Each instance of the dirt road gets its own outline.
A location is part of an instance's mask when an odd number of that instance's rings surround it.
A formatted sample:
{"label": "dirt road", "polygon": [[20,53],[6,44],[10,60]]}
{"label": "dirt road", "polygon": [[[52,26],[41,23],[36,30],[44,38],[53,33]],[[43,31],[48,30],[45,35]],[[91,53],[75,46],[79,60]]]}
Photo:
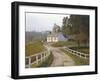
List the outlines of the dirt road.
{"label": "dirt road", "polygon": [[54,55],[53,61],[51,65],[51,67],[62,66],[74,66],[75,64],[75,63],[71,57],[66,54],[62,51],[60,49],[62,48],[56,47],[52,47],[51,45],[45,44],[44,46],[48,49],[52,51],[53,57]]}
{"label": "dirt road", "polygon": [[75,62],[70,58],[72,57],[70,57],[59,49],[60,48],[51,47],[50,48],[52,51],[52,53],[54,57],[54,59],[51,65],[51,67],[60,66],[71,66],[75,65]]}

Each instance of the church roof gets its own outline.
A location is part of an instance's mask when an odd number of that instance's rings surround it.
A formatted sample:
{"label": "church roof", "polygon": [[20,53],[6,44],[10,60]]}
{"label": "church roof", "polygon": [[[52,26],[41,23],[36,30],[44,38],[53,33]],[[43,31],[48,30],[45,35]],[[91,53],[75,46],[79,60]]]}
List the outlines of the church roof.
{"label": "church roof", "polygon": [[62,33],[60,32],[58,33],[52,33],[47,36],[50,37],[56,37],[60,35],[62,35]]}
{"label": "church roof", "polygon": [[65,36],[67,37],[63,36],[62,32],[58,32],[60,33],[52,33],[47,36],[48,37],[56,37],[61,36],[65,38],[69,38],[69,36]]}

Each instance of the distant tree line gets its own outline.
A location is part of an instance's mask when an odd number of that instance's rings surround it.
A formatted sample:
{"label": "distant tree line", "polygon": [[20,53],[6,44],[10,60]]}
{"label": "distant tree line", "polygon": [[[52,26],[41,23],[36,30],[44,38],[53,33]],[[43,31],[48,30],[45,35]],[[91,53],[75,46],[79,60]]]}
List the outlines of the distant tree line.
{"label": "distant tree line", "polygon": [[25,34],[25,42],[27,43],[33,41],[45,41],[48,34],[48,32],[44,31],[46,32],[42,32],[30,31],[26,31]]}
{"label": "distant tree line", "polygon": [[87,43],[88,45],[89,41],[89,16],[87,15],[70,15],[70,18],[66,17],[63,18],[63,22],[62,25],[63,23],[62,28],[62,32],[64,36],[71,35],[73,39],[73,40],[77,42],[77,43],[79,47],[80,43]]}

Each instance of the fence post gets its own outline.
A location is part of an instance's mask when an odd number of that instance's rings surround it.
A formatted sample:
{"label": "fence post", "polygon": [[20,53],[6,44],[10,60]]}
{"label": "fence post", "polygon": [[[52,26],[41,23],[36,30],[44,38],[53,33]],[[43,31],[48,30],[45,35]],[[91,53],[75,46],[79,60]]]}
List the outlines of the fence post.
{"label": "fence post", "polygon": [[80,54],[80,59],[81,57],[81,52]]}
{"label": "fence post", "polygon": [[43,61],[42,54],[40,54],[41,56],[40,60],[41,58],[41,63]]}
{"label": "fence post", "polygon": [[38,66],[38,55],[36,55],[36,63]]}
{"label": "fence post", "polygon": [[31,57],[29,57],[29,68],[31,68]]}

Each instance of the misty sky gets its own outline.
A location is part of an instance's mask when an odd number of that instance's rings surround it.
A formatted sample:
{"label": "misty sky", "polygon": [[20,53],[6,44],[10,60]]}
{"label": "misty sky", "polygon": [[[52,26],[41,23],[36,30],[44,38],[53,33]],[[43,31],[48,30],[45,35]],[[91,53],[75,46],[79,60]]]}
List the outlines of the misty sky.
{"label": "misty sky", "polygon": [[51,14],[37,13],[26,13],[26,31],[35,31],[39,32],[44,31],[51,31],[54,25],[54,23],[55,23],[60,26],[62,26],[62,21],[63,17],[69,16],[68,17],[70,16],[68,15],[63,15],[55,14]]}

